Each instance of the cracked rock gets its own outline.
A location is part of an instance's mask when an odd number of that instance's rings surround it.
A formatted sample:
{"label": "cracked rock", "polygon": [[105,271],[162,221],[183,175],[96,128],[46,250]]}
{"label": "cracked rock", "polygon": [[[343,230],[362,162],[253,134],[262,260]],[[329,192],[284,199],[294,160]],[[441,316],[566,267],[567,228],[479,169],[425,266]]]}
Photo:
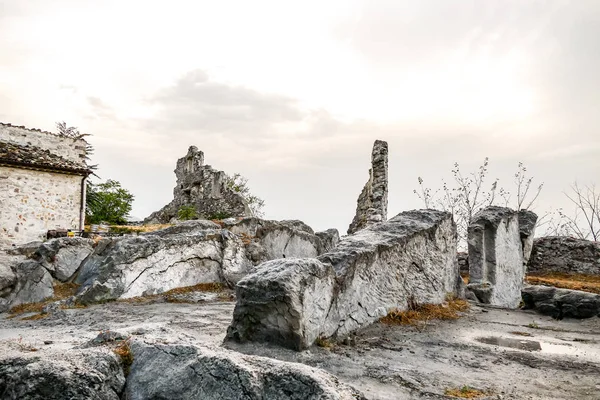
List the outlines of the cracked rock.
{"label": "cracked rock", "polygon": [[119,400],[125,383],[125,379],[119,361],[115,355],[107,349],[101,349],[57,351],[48,350],[31,352],[33,348],[20,344],[5,343],[0,346],[0,398],[8,400],[60,400],[64,399],[77,400]]}
{"label": "cracked rock", "polygon": [[340,382],[336,377],[319,369],[300,364],[284,362],[263,357],[251,356],[219,348],[212,349],[185,345],[171,345],[149,344],[136,340],[131,345],[134,359],[123,396],[129,400],[166,399],[176,400],[191,399],[216,400],[236,399],[245,400],[267,400],[271,399],[286,400],[335,400],[366,399],[363,395],[353,388]]}
{"label": "cracked rock", "polygon": [[442,303],[447,294],[457,294],[461,280],[456,263],[456,227],[449,213],[433,210],[406,211],[384,223],[373,225],[343,239],[333,250],[314,259],[295,259],[275,260],[262,264],[240,281],[236,287],[237,301],[233,320],[228,330],[228,339],[240,341],[262,341],[273,342],[295,349],[306,349],[319,337],[343,337],[363,326],[370,324],[394,309],[406,309],[410,301],[421,303]]}

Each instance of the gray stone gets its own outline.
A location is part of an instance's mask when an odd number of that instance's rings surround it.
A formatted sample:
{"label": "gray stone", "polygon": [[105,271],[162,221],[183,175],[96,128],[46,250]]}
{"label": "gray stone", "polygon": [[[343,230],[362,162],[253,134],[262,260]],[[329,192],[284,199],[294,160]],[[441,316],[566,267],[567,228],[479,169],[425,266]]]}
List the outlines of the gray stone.
{"label": "gray stone", "polygon": [[50,274],[40,263],[30,260],[26,260],[13,267],[13,272],[16,277],[16,281],[12,290],[5,298],[4,307],[0,311],[3,312],[10,308],[14,307],[21,304],[41,302],[53,296],[54,295],[53,280]]}
{"label": "gray stone", "polygon": [[335,248],[340,241],[340,237],[339,233],[337,229],[329,229],[321,232],[316,232],[316,234],[321,240],[321,248],[319,251],[320,254],[327,252]]}
{"label": "gray stone", "polygon": [[534,239],[532,253],[528,268],[528,273],[533,274],[561,273],[570,274],[600,275],[600,242],[577,239],[569,237],[551,236]]}
{"label": "gray stone", "polygon": [[348,229],[348,234],[354,233],[374,223],[386,221],[387,217],[388,193],[388,144],[384,141],[376,140],[373,147],[371,160],[372,166],[369,172],[369,178],[358,198],[356,213],[354,218]]}
{"label": "gray stone", "polygon": [[42,244],[35,252],[32,257],[40,262],[52,275],[56,279],[62,282],[67,282],[78,269],[83,261],[93,252],[94,241],[91,239],[77,237],[73,238],[65,237],[50,240]]}
{"label": "gray stone", "polygon": [[588,318],[596,316],[600,316],[600,295],[586,292],[566,289],[561,289],[553,287],[536,285],[523,287],[522,298],[526,309],[533,309],[542,314],[551,316],[556,319],[569,318]]}
{"label": "gray stone", "polygon": [[457,260],[459,268],[461,275],[468,276],[469,274],[469,266],[468,253],[466,252],[458,252],[457,255]]}
{"label": "gray stone", "polygon": [[285,399],[294,400],[309,399],[334,400],[366,399],[361,393],[351,387],[340,382],[336,377],[321,370],[300,364],[284,362],[264,357],[250,356],[223,349],[176,345],[148,344],[135,340],[131,346],[134,359],[123,396],[129,400],[164,399],[177,400],[192,399],[215,400],[242,399],[250,400]]}
{"label": "gray stone", "polygon": [[26,349],[20,349],[16,344],[5,343],[0,346],[0,398],[8,400],[61,400],[65,399],[74,400],[118,400],[125,384],[125,379],[118,359],[113,353],[106,349],[56,351],[48,350],[31,352]]}
{"label": "gray stone", "polygon": [[264,341],[273,342],[295,349],[307,348],[319,337],[331,337],[342,338],[359,328],[377,320],[393,309],[406,309],[409,302],[428,303],[442,303],[448,294],[457,294],[460,285],[456,257],[456,228],[450,213],[433,210],[421,210],[401,213],[387,222],[373,225],[343,239],[333,250],[314,259],[280,259],[261,264],[236,285],[237,301],[233,321],[228,330],[227,338],[239,341]]}
{"label": "gray stone", "polygon": [[481,302],[508,308],[516,308],[520,303],[524,277],[523,253],[519,229],[519,220],[518,213],[508,208],[502,207],[490,206],[474,215],[468,229],[468,244],[470,284],[466,287],[475,293]]}
{"label": "gray stone", "polygon": [[160,210],[150,215],[144,222],[165,223],[177,219],[179,209],[183,206],[193,206],[199,217],[208,219],[247,216],[252,214],[245,199],[227,185],[225,172],[215,170],[209,165],[204,165],[204,154],[194,146],[190,146],[187,155],[178,160],[175,171],[177,182],[174,191],[174,199],[167,205]]}
{"label": "gray stone", "polygon": [[13,255],[22,255],[27,257],[31,257],[35,252],[42,244],[42,241],[35,241],[27,243],[21,245],[12,247],[6,251],[7,253]]}
{"label": "gray stone", "polygon": [[[224,230],[205,230],[195,234],[153,235],[126,237],[98,247],[82,266],[80,275],[74,281],[83,285],[78,294],[78,300],[85,304],[102,301],[161,293],[177,287],[191,286],[201,283],[223,282],[222,269],[225,248],[232,246],[240,247],[237,251],[243,252],[243,244],[236,236]],[[233,279],[233,275],[242,269],[234,264],[241,259],[231,255],[235,251],[229,250],[226,267],[230,272],[229,280]]]}
{"label": "gray stone", "polygon": [[532,250],[533,243],[535,232],[536,225],[538,217],[535,213],[529,210],[521,210],[518,212],[519,226],[520,235],[522,246],[523,252],[523,256],[525,267],[528,264]]}
{"label": "gray stone", "polygon": [[243,219],[226,226],[228,230],[242,237],[246,242],[247,258],[253,261],[254,265],[265,261],[282,258],[297,257],[315,257],[325,251],[321,237],[315,234],[313,230],[302,221],[294,220],[275,221],[252,218]]}

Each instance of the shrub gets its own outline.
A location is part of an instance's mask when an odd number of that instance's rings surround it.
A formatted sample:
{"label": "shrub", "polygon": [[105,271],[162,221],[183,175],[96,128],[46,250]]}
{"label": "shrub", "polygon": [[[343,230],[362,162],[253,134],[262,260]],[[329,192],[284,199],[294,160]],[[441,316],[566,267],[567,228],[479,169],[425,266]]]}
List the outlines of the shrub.
{"label": "shrub", "polygon": [[194,206],[192,205],[185,205],[181,207],[180,207],[177,214],[178,215],[178,219],[183,220],[190,220],[197,219],[198,215]]}

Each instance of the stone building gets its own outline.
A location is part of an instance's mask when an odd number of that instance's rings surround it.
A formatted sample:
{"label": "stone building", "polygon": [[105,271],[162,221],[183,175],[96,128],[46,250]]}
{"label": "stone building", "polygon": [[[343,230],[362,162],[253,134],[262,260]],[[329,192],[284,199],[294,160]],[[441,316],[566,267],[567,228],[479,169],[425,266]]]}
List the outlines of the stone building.
{"label": "stone building", "polygon": [[245,199],[237,192],[228,186],[225,172],[216,170],[209,165],[204,165],[204,153],[198,150],[196,146],[190,146],[186,155],[177,161],[175,172],[177,181],[173,192],[174,198],[171,202],[160,210],[153,213],[145,219],[145,223],[167,223],[177,218],[179,209],[185,206],[192,206],[195,210],[198,217],[206,219],[251,216],[252,213]]}
{"label": "stone building", "polygon": [[87,143],[84,139],[71,137],[9,124],[0,123],[0,247],[44,239],[48,230],[59,229],[82,230],[85,213],[85,180],[91,172],[86,162]]}

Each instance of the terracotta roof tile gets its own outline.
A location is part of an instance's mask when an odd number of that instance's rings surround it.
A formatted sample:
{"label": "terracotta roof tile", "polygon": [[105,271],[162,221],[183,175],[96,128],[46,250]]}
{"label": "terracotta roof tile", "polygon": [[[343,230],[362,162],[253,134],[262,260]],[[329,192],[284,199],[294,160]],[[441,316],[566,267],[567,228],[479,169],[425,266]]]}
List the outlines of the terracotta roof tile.
{"label": "terracotta roof tile", "polygon": [[87,165],[77,163],[67,160],[60,156],[53,154],[48,150],[29,145],[20,145],[4,142],[0,142],[0,165],[6,165],[45,170],[74,173],[82,175],[87,175],[92,172]]}

